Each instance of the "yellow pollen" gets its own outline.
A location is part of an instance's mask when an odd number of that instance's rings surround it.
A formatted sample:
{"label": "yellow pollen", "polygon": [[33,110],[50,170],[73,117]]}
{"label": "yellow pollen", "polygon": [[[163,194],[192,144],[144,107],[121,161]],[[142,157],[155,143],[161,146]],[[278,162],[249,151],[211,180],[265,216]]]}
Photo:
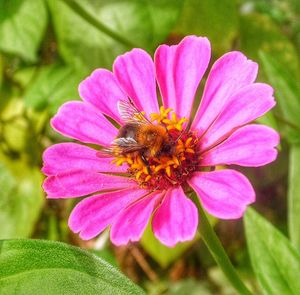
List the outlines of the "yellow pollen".
{"label": "yellow pollen", "polygon": [[129,164],[129,165],[133,164],[133,162],[131,158],[132,157],[126,156],[120,155],[122,156],[120,156],[113,160],[112,161],[111,163],[115,164],[116,166],[120,166],[125,163]]}
{"label": "yellow pollen", "polygon": [[[164,123],[168,131],[175,129],[175,130],[182,131],[183,127],[183,124],[188,120],[185,118],[178,119],[176,114],[174,111],[173,113],[171,108],[169,108],[165,109],[162,105],[160,108],[160,112],[159,114],[155,113],[150,114],[150,117],[152,122],[157,121],[157,123]],[[168,117],[172,111],[171,117],[171,119]]]}
{"label": "yellow pollen", "polygon": [[171,175],[171,170],[170,166],[167,166],[165,170],[168,176],[170,177]]}
{"label": "yellow pollen", "polygon": [[159,170],[164,169],[164,165],[159,165],[155,167],[154,170],[156,172],[161,171]]}
{"label": "yellow pollen", "polygon": [[178,158],[174,155],[173,156],[173,161],[178,167],[180,163],[179,162]]}
{"label": "yellow pollen", "polygon": [[151,121],[153,122],[154,121],[158,121],[156,122],[160,123],[165,119],[169,116],[167,115],[173,110],[170,108],[165,109],[162,105],[160,108],[160,112],[159,114],[155,113],[150,114]]}
{"label": "yellow pollen", "polygon": [[145,182],[147,182],[151,179],[151,175],[149,175],[145,178]]}
{"label": "yellow pollen", "polygon": [[[121,154],[116,150],[116,158],[111,162],[120,167],[123,163],[128,165],[128,172],[134,177],[141,187],[145,188],[164,189],[165,185],[175,185],[184,182],[186,178],[190,171],[195,171],[190,169],[192,161],[198,162],[197,155],[197,139],[192,132],[181,132],[183,129],[183,124],[188,121],[186,118],[178,118],[175,112],[173,112],[171,108],[165,108],[161,105],[159,112],[150,114],[151,121],[165,127],[168,131],[170,137],[174,142],[174,148],[171,152],[159,154],[159,153],[155,156],[140,153],[136,152]],[[133,115],[138,119],[146,113],[142,112]]]}
{"label": "yellow pollen", "polygon": [[137,172],[136,174],[136,178],[138,181],[141,176],[143,172],[142,170],[141,170]]}
{"label": "yellow pollen", "polygon": [[188,147],[189,147],[191,142],[192,142],[192,138],[191,137],[187,139],[185,143],[185,146]]}
{"label": "yellow pollen", "polygon": [[185,151],[185,152],[194,154],[195,152],[193,149],[189,148],[188,147]]}
{"label": "yellow pollen", "polygon": [[168,125],[167,128],[168,130],[172,130],[175,129],[179,131],[182,131],[183,128],[182,127],[184,122],[189,121],[185,118],[182,118],[178,120],[176,113],[173,112],[171,116],[171,119],[163,119],[162,122]]}

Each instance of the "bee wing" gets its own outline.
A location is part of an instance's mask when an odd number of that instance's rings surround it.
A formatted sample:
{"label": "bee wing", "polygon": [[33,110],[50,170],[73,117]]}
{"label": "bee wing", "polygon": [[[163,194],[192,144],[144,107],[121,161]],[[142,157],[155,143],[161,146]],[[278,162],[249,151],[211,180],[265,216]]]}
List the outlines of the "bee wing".
{"label": "bee wing", "polygon": [[124,153],[128,153],[141,150],[145,148],[145,147],[137,142],[136,141],[135,139],[128,137],[126,138],[122,137],[120,138],[116,138],[113,142],[114,145]]}
{"label": "bee wing", "polygon": [[152,124],[144,115],[144,113],[138,110],[131,99],[127,99],[129,100],[122,100],[118,101],[118,105],[117,103],[119,113],[121,116],[121,117],[125,123],[137,123]]}
{"label": "bee wing", "polygon": [[111,146],[104,148],[97,153],[98,158],[99,157],[107,157],[116,156],[128,153],[139,151],[145,148],[144,146],[139,144],[132,138],[126,138],[122,137],[120,138],[116,138],[111,145]]}

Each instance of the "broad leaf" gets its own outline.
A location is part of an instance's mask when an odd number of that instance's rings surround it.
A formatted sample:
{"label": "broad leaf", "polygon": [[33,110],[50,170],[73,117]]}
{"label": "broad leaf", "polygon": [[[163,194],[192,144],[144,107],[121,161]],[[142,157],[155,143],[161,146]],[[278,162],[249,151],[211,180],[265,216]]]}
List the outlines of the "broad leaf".
{"label": "broad leaf", "polygon": [[2,124],[2,136],[3,140],[6,144],[7,148],[12,152],[25,153],[32,156],[30,163],[40,164],[41,150],[39,140],[37,133],[41,131],[45,122],[45,115],[41,116],[37,116],[32,112],[26,112],[24,109],[24,103],[22,98],[14,97],[12,93],[11,96],[4,99],[5,103],[0,110],[0,117]]}
{"label": "broad leaf", "polygon": [[236,1],[228,0],[223,1],[213,0],[209,1],[195,0],[185,0],[183,10],[175,31],[177,33],[185,35],[192,34],[206,36],[210,39],[214,51],[220,54],[231,49],[232,43],[238,32],[238,9]]}
{"label": "broad leaf", "polygon": [[299,180],[300,170],[300,145],[292,145],[290,150],[289,171],[289,175],[288,198],[288,218],[289,232],[291,241],[294,246],[300,254],[300,217],[299,219],[300,213],[300,184]]}
{"label": "broad leaf", "polygon": [[24,100],[27,107],[32,107],[37,110],[42,110],[48,107],[51,113],[55,113],[60,105],[65,102],[69,100],[74,100],[79,98],[78,91],[78,85],[80,81],[84,78],[84,73],[80,73],[76,72],[73,68],[66,66],[58,64],[52,64],[54,65],[47,66],[41,69],[36,78],[29,86],[25,94]]}
{"label": "broad leaf", "polygon": [[11,0],[7,1],[0,1],[0,50],[12,54],[17,55],[26,60],[32,62],[37,59],[37,52],[43,37],[47,24],[47,20],[48,16],[44,0]]}
{"label": "broad leaf", "polygon": [[249,208],[245,216],[245,223],[247,242],[253,268],[264,294],[271,295],[279,295],[283,294],[287,295],[292,294],[296,295],[299,294],[300,286],[299,274],[300,272],[300,256],[293,247],[287,238],[265,219],[257,213],[253,209]]}
{"label": "broad leaf", "polygon": [[113,267],[93,254],[76,247],[61,243],[38,240],[9,240],[0,242],[0,286],[1,294],[88,294],[125,294],[144,294],[143,291]]}
{"label": "broad leaf", "polygon": [[[61,55],[66,62],[73,65],[90,70],[97,67],[111,67],[112,63],[116,56],[128,50],[132,47],[142,47],[151,51],[166,38],[176,21],[181,7],[181,1],[177,0],[154,0],[156,1],[146,0],[141,1],[131,0],[97,1],[87,0],[80,1],[73,0],[50,0],[49,2],[55,31],[58,41],[58,48]],[[99,25],[97,27],[93,25],[96,21]]]}
{"label": "broad leaf", "polygon": [[286,64],[282,63],[275,59],[273,55],[268,54],[264,52],[260,52],[260,56],[264,70],[266,74],[268,79],[272,85],[275,89],[275,93],[282,117],[281,120],[285,126],[287,131],[287,137],[291,143],[300,142],[300,88],[298,82],[298,76],[292,76],[286,69]]}
{"label": "broad leaf", "polygon": [[33,231],[43,205],[44,195],[41,187],[41,183],[43,178],[39,170],[35,168],[28,167],[24,161],[13,161],[3,155],[0,155],[0,185],[1,189],[0,206],[0,238],[20,238],[29,237]]}

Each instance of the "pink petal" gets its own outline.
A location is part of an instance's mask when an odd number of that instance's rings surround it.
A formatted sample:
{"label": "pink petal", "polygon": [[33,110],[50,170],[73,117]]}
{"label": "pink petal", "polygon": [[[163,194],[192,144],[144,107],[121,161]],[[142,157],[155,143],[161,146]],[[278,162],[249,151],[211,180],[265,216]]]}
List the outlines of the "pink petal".
{"label": "pink petal", "polygon": [[112,225],[111,230],[111,241],[116,245],[124,245],[131,241],[138,241],[141,237],[147,225],[156,203],[161,197],[161,193],[151,193],[140,200],[136,202],[120,213],[120,214]]}
{"label": "pink petal", "polygon": [[53,145],[46,149],[43,155],[43,160],[44,164],[42,170],[42,172],[48,176],[53,175],[71,170],[83,170],[93,172],[126,172],[128,167],[125,165],[118,167],[110,162],[114,159],[112,158],[101,158],[97,157],[97,151],[89,147],[74,143],[62,143]]}
{"label": "pink petal", "polygon": [[240,173],[236,171],[227,169],[228,170],[224,170],[209,172],[196,172],[192,178],[188,182],[198,195],[202,205],[207,212],[216,217],[224,219],[236,219],[242,217],[245,211],[247,206],[255,201],[255,193],[248,179]]}
{"label": "pink petal", "polygon": [[119,191],[97,195],[86,198],[77,204],[70,215],[69,222],[69,226],[73,232],[77,233],[80,232],[80,237],[85,240],[91,239],[100,233],[115,220],[116,216],[129,205],[147,193],[148,192],[137,187],[134,189],[127,189]]}
{"label": "pink petal", "polygon": [[164,244],[169,247],[173,247],[176,243],[194,239],[197,228],[198,222],[198,216],[197,209],[192,201],[186,197],[181,187],[176,188],[168,190],[162,203],[160,207],[156,211],[153,218],[152,223],[153,232],[158,239]]}
{"label": "pink petal", "polygon": [[217,119],[205,134],[201,141],[202,143],[202,148],[205,149],[216,142],[223,139],[235,129],[233,128],[239,127],[256,119],[264,114],[275,105],[273,94],[273,89],[268,84],[256,83],[244,87],[239,92],[232,96]]}
{"label": "pink petal", "polygon": [[156,86],[154,70],[154,65],[150,55],[143,50],[135,48],[129,52],[121,56],[117,57],[113,66],[115,74],[120,84],[123,89],[134,102],[140,111],[146,111],[147,114],[154,113],[158,113],[159,111],[158,103],[156,93]]}
{"label": "pink petal", "polygon": [[62,134],[68,137],[73,138],[85,143],[90,143],[102,145],[106,145],[110,144],[117,135],[118,131],[101,113],[91,106],[85,103],[80,102],[76,101],[72,101],[66,103],[61,106],[56,115],[52,118],[51,123],[52,127]]}
{"label": "pink petal", "polygon": [[155,62],[157,79],[163,99],[163,103],[166,108],[172,108],[181,117],[189,118],[197,88],[207,68],[210,58],[211,51],[210,48],[210,44],[207,38],[192,36],[187,36],[178,45],[174,46],[161,45],[157,50],[155,54]]}
{"label": "pink petal", "polygon": [[117,108],[117,103],[119,100],[123,100],[127,98],[126,94],[122,91],[116,79],[113,74],[109,71],[105,69],[96,69],[90,76],[80,83],[79,87],[79,91],[81,98],[85,101],[90,103],[96,107],[101,112],[109,116],[115,120],[119,123],[123,122],[122,121]]}
{"label": "pink petal", "polygon": [[136,186],[136,182],[128,178],[97,173],[77,170],[62,173],[52,176],[48,177],[44,182],[43,187],[49,198],[62,198],[77,197],[87,195],[96,192],[100,192],[106,190],[114,190]]}
{"label": "pink petal", "polygon": [[243,87],[252,83],[256,79],[258,67],[257,64],[252,61],[247,59],[241,52],[233,51],[235,52],[230,52],[224,55],[214,63],[208,77],[202,99],[198,110],[192,125],[192,129],[197,129],[201,136],[213,122],[220,113],[224,106],[230,98],[232,96]]}
{"label": "pink petal", "polygon": [[206,166],[210,166],[226,164],[229,165],[234,164],[242,166],[251,166],[255,167],[267,164],[275,160],[277,156],[277,151],[275,148],[279,142],[279,136],[277,132],[271,128],[263,125],[257,125],[253,124],[242,127],[236,131],[225,141],[202,155],[201,165]]}

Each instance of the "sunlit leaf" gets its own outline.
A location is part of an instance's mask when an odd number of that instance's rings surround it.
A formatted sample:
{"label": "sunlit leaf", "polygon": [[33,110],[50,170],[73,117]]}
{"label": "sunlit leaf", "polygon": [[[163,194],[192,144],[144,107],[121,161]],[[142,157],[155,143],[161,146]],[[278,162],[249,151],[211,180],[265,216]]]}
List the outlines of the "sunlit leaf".
{"label": "sunlit leaf", "polygon": [[40,131],[45,120],[45,116],[38,116],[37,118],[33,118],[33,113],[29,114],[25,111],[23,99],[16,97],[10,97],[6,102],[3,107],[0,111],[1,129],[1,134],[3,143],[6,148],[14,152],[21,153],[25,153],[32,156],[31,161],[33,163],[40,163],[40,159],[41,153],[40,147],[38,143],[37,132]]}
{"label": "sunlit leaf", "polygon": [[249,208],[245,216],[245,225],[247,241],[253,268],[264,294],[268,295],[291,294],[299,294],[300,286],[299,274],[300,270],[300,256],[293,247],[287,238],[265,219],[253,210],[254,209]]}
{"label": "sunlit leaf", "polygon": [[[54,25],[55,32],[58,40],[58,48],[61,55],[66,62],[81,68],[86,68],[90,70],[97,67],[111,67],[113,61],[116,56],[134,46],[141,47],[151,51],[160,43],[165,39],[177,20],[181,5],[181,1],[177,0],[157,0],[153,1],[149,0],[138,1],[134,0],[97,1],[87,0],[79,1],[63,0],[65,1],[50,0],[49,3]],[[106,31],[94,26],[90,23],[74,9],[76,3],[86,13],[92,18],[100,23],[100,27],[105,27]],[[120,43],[120,39],[128,41]],[[118,40],[114,35],[121,36]],[[106,32],[111,30],[113,34]]]}
{"label": "sunlit leaf", "polygon": [[213,0],[209,1],[195,0],[185,0],[183,10],[179,21],[174,32],[184,35],[193,34],[203,36],[207,36],[211,41],[214,51],[220,53],[230,49],[232,45],[232,43],[238,32],[238,8],[235,0],[227,0],[223,1]]}
{"label": "sunlit leaf", "polygon": [[44,0],[10,0],[8,1],[0,1],[0,50],[7,53],[17,55],[26,60],[31,62],[37,60],[37,52],[42,40],[46,28],[48,16]]}
{"label": "sunlit leaf", "polygon": [[1,294],[88,294],[121,294],[144,294],[143,291],[113,267],[93,254],[75,247],[62,243],[37,240],[9,240],[0,242],[0,282]]}
{"label": "sunlit leaf", "polygon": [[299,219],[300,213],[300,184],[299,180],[300,170],[300,145],[292,145],[290,150],[289,171],[289,175],[288,198],[288,218],[289,232],[291,241],[294,246],[300,254],[300,217]]}
{"label": "sunlit leaf", "polygon": [[38,168],[31,168],[23,161],[13,161],[3,155],[0,155],[0,185],[1,189],[0,198],[0,238],[19,238],[28,237],[32,234],[43,205],[44,195],[41,187],[41,183],[43,178]]}
{"label": "sunlit leaf", "polygon": [[1,89],[3,81],[3,65],[4,61],[3,63],[3,58],[0,54],[0,89]]}
{"label": "sunlit leaf", "polygon": [[27,140],[30,135],[28,131],[28,126],[26,121],[22,115],[23,111],[23,104],[21,100],[17,98],[11,97],[6,103],[0,113],[2,131],[1,135],[6,144],[13,150],[19,152],[25,149],[26,147]]}

